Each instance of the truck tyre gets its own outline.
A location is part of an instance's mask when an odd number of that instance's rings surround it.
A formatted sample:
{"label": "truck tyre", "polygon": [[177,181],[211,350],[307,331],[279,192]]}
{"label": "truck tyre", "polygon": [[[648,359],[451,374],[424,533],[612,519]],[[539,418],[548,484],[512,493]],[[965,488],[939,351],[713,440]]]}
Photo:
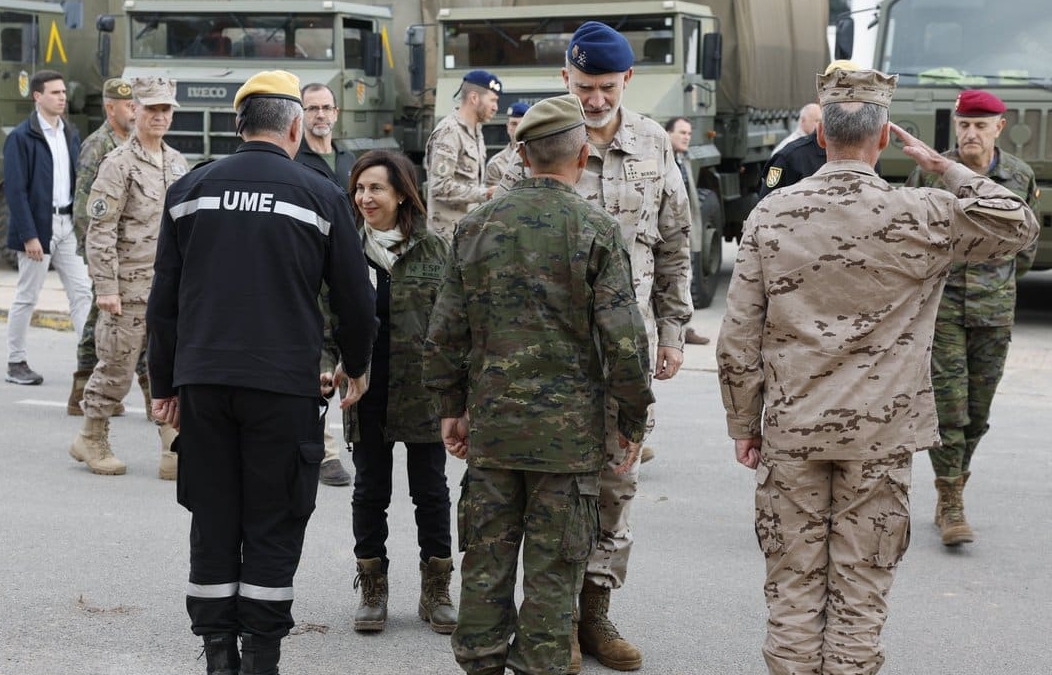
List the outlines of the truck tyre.
{"label": "truck tyre", "polygon": [[703,309],[711,306],[718,284],[718,278],[722,263],[722,217],[717,194],[710,190],[698,189],[701,215],[701,233],[700,242],[693,244],[691,252],[692,278],[691,291],[694,309]]}
{"label": "truck tyre", "polygon": [[6,264],[12,268],[17,270],[18,262],[17,253],[15,250],[8,248],[7,241],[9,212],[5,197],[0,190],[0,256],[3,260],[2,264]]}

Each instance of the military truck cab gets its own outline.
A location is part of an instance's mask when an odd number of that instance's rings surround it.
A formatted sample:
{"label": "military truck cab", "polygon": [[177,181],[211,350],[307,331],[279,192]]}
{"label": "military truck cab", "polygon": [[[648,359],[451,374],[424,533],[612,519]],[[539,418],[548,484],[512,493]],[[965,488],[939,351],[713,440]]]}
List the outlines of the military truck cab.
{"label": "military truck cab", "polygon": [[340,110],[333,137],[338,145],[357,153],[376,147],[397,147],[393,122],[395,92],[393,78],[389,76],[393,63],[388,37],[392,12],[387,8],[330,0],[308,4],[271,0],[258,1],[234,0],[219,2],[152,0],[127,0],[123,17],[129,37],[124,77],[159,75],[176,79],[179,104],[166,141],[193,161],[230,154],[240,145],[232,103],[237,90],[248,77],[262,70],[285,69],[297,75],[303,85],[316,82],[328,85],[334,92]]}

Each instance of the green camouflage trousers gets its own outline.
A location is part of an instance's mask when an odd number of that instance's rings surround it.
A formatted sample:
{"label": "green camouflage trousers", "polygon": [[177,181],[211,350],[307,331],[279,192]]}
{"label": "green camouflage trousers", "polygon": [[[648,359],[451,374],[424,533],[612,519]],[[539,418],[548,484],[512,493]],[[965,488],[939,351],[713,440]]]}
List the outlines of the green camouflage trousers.
{"label": "green camouflage trousers", "polygon": [[989,428],[989,414],[995,391],[1003,373],[1011,336],[1011,326],[970,327],[948,322],[937,322],[932,349],[932,376],[942,447],[930,449],[929,454],[935,475],[941,477],[956,477],[969,470],[971,459],[980,440]]}
{"label": "green camouflage trousers", "polygon": [[909,496],[912,453],[905,451],[887,459],[858,461],[785,460],[763,456],[756,472],[756,535],[766,559],[765,595],[769,613],[766,640],[762,650],[771,675],[871,675],[879,671],[884,661],[880,635],[888,613],[887,599],[897,566],[910,540]]}
{"label": "green camouflage trousers", "polygon": [[[470,675],[503,675],[506,667],[518,674],[564,674],[569,666],[572,616],[583,583],[585,564],[594,547],[598,528],[597,499],[599,488],[599,474],[557,474],[517,470],[481,469],[469,466],[462,480],[458,514],[459,549],[464,552],[461,567],[462,583],[457,627],[452,636],[453,651],[458,664]],[[516,611],[515,590],[520,545],[523,559],[523,601]]]}
{"label": "green camouflage trousers", "polygon": [[[77,348],[77,371],[88,371],[93,370],[98,361],[96,346],[95,331],[98,318],[99,310],[95,302],[95,297],[93,292],[91,307],[81,336]],[[136,374],[140,376],[147,373],[145,349],[140,353],[135,369]]]}

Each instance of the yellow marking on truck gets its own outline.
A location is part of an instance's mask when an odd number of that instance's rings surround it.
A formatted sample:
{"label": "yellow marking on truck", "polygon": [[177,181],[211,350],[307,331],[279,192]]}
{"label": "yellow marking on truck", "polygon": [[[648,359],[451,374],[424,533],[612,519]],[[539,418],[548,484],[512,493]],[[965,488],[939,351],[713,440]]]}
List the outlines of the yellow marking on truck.
{"label": "yellow marking on truck", "polygon": [[56,21],[52,20],[48,41],[48,45],[45,58],[45,63],[52,63],[53,49],[57,46],[59,56],[64,64],[68,62],[67,58],[58,29]]}
{"label": "yellow marking on truck", "polygon": [[394,64],[392,52],[386,26],[383,26],[381,30],[382,43],[384,47],[389,63],[389,67],[394,67]]}

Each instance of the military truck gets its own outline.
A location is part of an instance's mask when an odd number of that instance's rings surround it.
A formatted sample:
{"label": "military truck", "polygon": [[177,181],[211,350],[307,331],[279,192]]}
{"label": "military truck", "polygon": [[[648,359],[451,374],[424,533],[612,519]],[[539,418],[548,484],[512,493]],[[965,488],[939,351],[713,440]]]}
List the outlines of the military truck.
{"label": "military truck", "polygon": [[[955,146],[952,114],[958,94],[964,89],[979,88],[991,91],[1005,102],[1007,124],[999,139],[1000,148],[1023,159],[1033,168],[1041,194],[1035,209],[1041,227],[1035,270],[1052,268],[1052,40],[1052,15],[1045,0],[1016,0],[1009,5],[993,0],[887,0],[855,16],[876,33],[874,67],[900,76],[890,111],[891,120],[941,152]],[[903,182],[916,165],[901,152],[901,143],[894,142],[881,156],[881,173],[891,182]],[[838,21],[838,57],[849,58],[853,53],[851,36],[858,28],[852,15]]]}
{"label": "military truck", "polygon": [[[120,37],[95,25],[95,18],[120,5],[119,0],[74,0],[63,3],[28,0],[0,0],[0,145],[6,138],[7,131],[25,119],[35,108],[29,89],[29,80],[38,70],[49,69],[64,73],[67,87],[67,120],[78,127],[82,138],[101,123],[102,118],[101,87],[105,79],[120,71],[120,63],[110,60],[107,55],[114,49],[119,53]],[[0,188],[0,256],[13,267],[17,261],[15,252],[7,248],[8,207]],[[0,175],[3,168],[0,157]]]}
{"label": "military truck", "polygon": [[[711,303],[721,262],[722,241],[740,236],[742,223],[756,202],[760,173],[773,148],[792,128],[797,109],[816,98],[814,79],[829,60],[826,44],[828,0],[715,0],[706,5],[668,0],[638,0],[622,2],[548,4],[515,3],[515,8],[471,7],[437,9],[436,96],[436,116],[448,115],[465,72],[481,68],[498,74],[504,85],[498,116],[483,128],[488,146],[493,152],[507,144],[504,110],[517,100],[534,101],[566,92],[561,76],[567,46],[575,29],[586,20],[599,20],[616,28],[627,38],[635,53],[634,75],[625,92],[624,105],[662,123],[677,115],[692,120],[693,132],[689,153],[693,222],[691,241],[694,280],[692,291],[695,307],[706,307]],[[425,44],[417,34],[417,64]],[[419,77],[414,89],[423,88],[424,77]]]}

